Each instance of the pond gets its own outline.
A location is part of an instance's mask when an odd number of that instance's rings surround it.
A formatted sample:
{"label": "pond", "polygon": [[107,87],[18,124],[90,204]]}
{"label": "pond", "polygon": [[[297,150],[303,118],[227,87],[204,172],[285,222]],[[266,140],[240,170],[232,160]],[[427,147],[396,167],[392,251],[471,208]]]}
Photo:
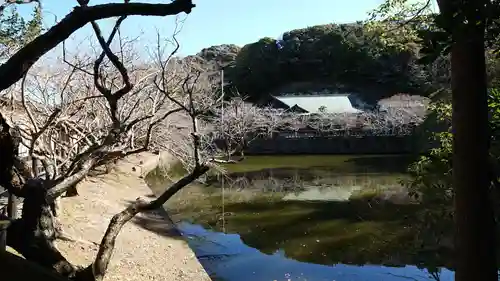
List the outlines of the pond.
{"label": "pond", "polygon": [[[410,159],[408,156],[257,156],[247,158],[243,163],[227,165],[228,172],[225,177],[210,175],[204,184],[194,184],[182,190],[168,202],[166,208],[202,264],[214,280],[241,281],[304,280],[314,281],[411,280],[453,280],[453,272],[449,270],[451,253],[438,253],[424,250],[415,235],[413,224],[416,211],[421,207],[406,196],[406,190],[400,183]],[[153,190],[158,191],[167,184],[160,176],[149,175],[148,181]]]}

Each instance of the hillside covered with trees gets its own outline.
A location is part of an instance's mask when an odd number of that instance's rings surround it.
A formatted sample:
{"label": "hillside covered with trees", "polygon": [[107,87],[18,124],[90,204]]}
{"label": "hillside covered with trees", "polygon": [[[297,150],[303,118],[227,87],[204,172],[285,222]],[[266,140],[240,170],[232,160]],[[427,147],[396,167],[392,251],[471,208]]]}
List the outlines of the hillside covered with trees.
{"label": "hillside covered with trees", "polygon": [[[450,65],[448,56],[441,56],[429,63],[422,49],[423,42],[420,30],[427,21],[424,17],[419,23],[393,27],[393,24],[372,21],[367,23],[333,24],[319,25],[285,32],[280,40],[267,37],[240,48],[234,45],[223,45],[206,48],[194,56],[205,69],[214,72],[214,77],[220,78],[218,72],[221,66],[225,66],[225,81],[232,86],[231,90],[247,96],[254,101],[266,102],[270,94],[279,94],[285,92],[303,92],[327,89],[359,93],[366,101],[371,102],[401,93],[427,96],[437,90],[450,87]],[[491,79],[497,76],[499,65],[497,59],[489,53],[488,68]]]}

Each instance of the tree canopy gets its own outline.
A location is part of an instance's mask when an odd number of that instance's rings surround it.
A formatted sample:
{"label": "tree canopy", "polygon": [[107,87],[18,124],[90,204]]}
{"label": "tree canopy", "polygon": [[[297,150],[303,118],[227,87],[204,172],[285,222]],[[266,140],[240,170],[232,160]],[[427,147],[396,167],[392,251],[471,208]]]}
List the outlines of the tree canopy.
{"label": "tree canopy", "polygon": [[39,7],[35,7],[32,17],[27,21],[19,15],[14,5],[0,14],[0,59],[6,59],[10,53],[22,46],[31,41],[42,32],[42,16]]}
{"label": "tree canopy", "polygon": [[[264,38],[254,43],[245,45],[238,54],[233,67],[228,70],[228,78],[238,90],[256,99],[264,98],[270,93],[278,93],[284,91],[304,91],[291,86],[299,82],[308,82],[312,85],[316,84],[327,84],[341,91],[356,91],[368,100],[376,100],[400,93],[407,93],[424,95],[437,88],[440,81],[438,72],[446,72],[439,68],[447,68],[446,59],[427,65],[418,64],[420,46],[416,30],[421,26],[412,25],[386,33],[394,24],[380,22],[358,23],[347,24],[327,24],[289,31],[283,34],[283,39],[278,43],[274,38]],[[413,34],[413,36],[401,36],[401,34]],[[312,86],[308,90],[314,90]]]}

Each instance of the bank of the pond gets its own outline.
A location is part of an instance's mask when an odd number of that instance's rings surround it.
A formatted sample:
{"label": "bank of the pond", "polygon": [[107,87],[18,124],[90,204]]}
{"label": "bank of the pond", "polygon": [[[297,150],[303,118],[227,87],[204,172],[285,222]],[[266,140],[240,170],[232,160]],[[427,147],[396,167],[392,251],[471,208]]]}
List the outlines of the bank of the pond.
{"label": "bank of the pond", "polygon": [[[450,266],[450,251],[429,251],[421,248],[422,244],[413,227],[420,205],[394,198],[404,198],[405,190],[400,184],[401,177],[410,159],[404,156],[308,156],[248,157],[243,163],[226,165],[231,172],[207,185],[196,184],[183,189],[168,202],[167,207],[178,228],[185,236],[207,271],[221,280],[231,281],[304,280],[314,281],[325,280],[347,281],[366,280],[434,280],[430,275],[440,275],[442,280],[451,280],[453,273],[443,267]],[[153,189],[164,180],[157,178],[157,182],[151,177],[148,182]],[[224,197],[220,192],[224,186]]]}
{"label": "bank of the pond", "polygon": [[[107,281],[116,280],[138,281],[153,280],[161,281],[168,280],[184,281],[191,280],[211,280],[200,264],[191,249],[173,226],[166,213],[161,211],[141,214],[124,226],[117,239],[116,246],[106,277]],[[141,196],[154,196],[143,180],[144,174],[157,166],[157,156],[152,154],[143,154],[136,156],[130,157],[118,163],[115,170],[108,174],[100,176],[90,177],[78,186],[79,196],[63,199],[61,219],[66,231],[73,236],[92,241],[99,242],[107,227],[112,216],[126,208],[130,202]],[[58,247],[74,264],[86,266],[92,262],[97,252],[97,247],[84,244],[57,241]]]}
{"label": "bank of the pond", "polygon": [[377,155],[291,155],[269,156],[247,156],[243,162],[234,164],[226,164],[225,167],[229,173],[236,173],[249,172],[268,169],[285,168],[322,169],[326,169],[340,173],[352,173],[356,171],[367,172],[365,171],[378,172],[385,172],[389,171],[392,173],[395,171],[404,172],[405,168],[404,163],[409,163],[414,156],[410,155],[389,154],[385,155]]}
{"label": "bank of the pond", "polygon": [[[340,173],[352,173],[356,171],[365,173],[369,171],[375,173],[383,173],[387,172],[392,173],[404,173],[409,163],[416,159],[416,155],[387,154],[383,155],[296,155],[254,156],[256,155],[247,156],[242,162],[230,163],[221,165],[227,174],[238,173],[252,172],[273,169],[293,168],[300,169],[326,169]],[[160,177],[162,173],[169,173],[170,176],[177,177],[183,175],[187,172],[180,163],[172,163],[167,170],[157,169],[156,171]]]}

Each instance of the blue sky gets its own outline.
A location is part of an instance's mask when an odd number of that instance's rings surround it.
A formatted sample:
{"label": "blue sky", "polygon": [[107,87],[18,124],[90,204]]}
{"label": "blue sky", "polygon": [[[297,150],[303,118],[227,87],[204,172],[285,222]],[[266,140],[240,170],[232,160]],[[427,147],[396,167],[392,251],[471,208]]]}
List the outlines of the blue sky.
{"label": "blue sky", "polygon": [[[206,47],[227,43],[242,45],[253,42],[263,37],[271,37],[276,38],[286,31],[320,24],[333,23],[343,23],[367,19],[367,13],[381,3],[381,0],[192,0],[198,6],[186,17],[181,33],[177,36],[182,45],[179,54],[183,56],[194,54]],[[131,37],[141,36],[144,46],[153,41],[156,37],[155,29],[159,29],[165,37],[172,33],[174,26],[174,18],[130,17],[123,26],[122,32]],[[43,2],[44,19],[46,26],[51,26],[54,22],[54,14],[60,19],[76,5],[76,0],[44,0]],[[77,44],[92,34],[90,28],[87,26],[75,34],[72,39],[73,44]],[[22,14],[29,14],[31,7],[24,6],[19,8]],[[89,4],[96,4],[110,2],[102,0],[91,0]],[[107,21],[102,24],[104,29],[112,23]]]}

